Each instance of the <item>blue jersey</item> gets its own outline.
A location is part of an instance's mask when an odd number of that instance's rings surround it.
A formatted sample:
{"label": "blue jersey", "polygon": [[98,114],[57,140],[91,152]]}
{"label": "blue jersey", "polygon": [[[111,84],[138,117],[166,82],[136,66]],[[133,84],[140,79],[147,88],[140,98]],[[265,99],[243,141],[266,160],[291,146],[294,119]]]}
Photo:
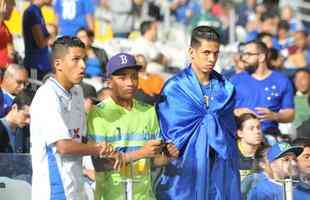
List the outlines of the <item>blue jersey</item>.
{"label": "blue jersey", "polygon": [[25,11],[23,15],[23,34],[25,46],[25,53],[24,66],[28,68],[34,68],[38,69],[42,71],[50,71],[51,67],[49,62],[48,51],[48,47],[39,48],[36,43],[36,42],[32,33],[32,28],[36,25],[40,25],[41,30],[46,37],[49,35],[46,28],[44,19],[40,9],[37,5],[31,4]]}
{"label": "blue jersey", "polygon": [[55,0],[54,7],[56,13],[58,17],[60,30],[60,35],[68,35],[72,36],[76,35],[77,30],[83,27],[84,28],[88,28],[86,18],[87,15],[94,14],[95,10],[93,2],[90,0]]}
{"label": "blue jersey", "polygon": [[[253,77],[246,72],[242,72],[232,77],[231,81],[234,85],[236,90],[236,101],[235,108],[248,108],[254,111],[256,107],[265,107],[269,109],[274,112],[278,112],[281,108],[282,109],[294,108],[294,93],[292,85],[290,81],[287,77],[280,73],[275,71],[273,71],[268,77],[263,80],[258,80]],[[276,122],[268,120],[264,120],[261,124],[263,132],[264,131],[269,128],[276,128],[279,126]]]}

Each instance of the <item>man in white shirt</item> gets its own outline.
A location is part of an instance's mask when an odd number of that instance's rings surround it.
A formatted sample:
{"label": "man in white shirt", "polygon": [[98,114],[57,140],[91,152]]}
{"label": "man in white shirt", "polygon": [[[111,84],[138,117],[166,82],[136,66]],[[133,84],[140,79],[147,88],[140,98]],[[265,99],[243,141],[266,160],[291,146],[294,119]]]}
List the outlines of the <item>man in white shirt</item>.
{"label": "man in white shirt", "polygon": [[78,85],[84,77],[85,65],[84,61],[85,55],[85,46],[78,38],[65,36],[56,40],[52,46],[53,66],[54,76],[48,79],[43,86],[39,88],[32,103],[30,112],[31,116],[30,131],[31,129],[31,148],[33,172],[32,187],[32,199],[66,200],[83,200],[87,198],[83,187],[83,179],[82,156],[86,155],[101,156],[108,156],[116,158],[115,167],[117,167],[119,154],[114,151],[111,145],[104,143],[86,143],[86,136],[85,111],[83,105],[83,96],[81,87]]}

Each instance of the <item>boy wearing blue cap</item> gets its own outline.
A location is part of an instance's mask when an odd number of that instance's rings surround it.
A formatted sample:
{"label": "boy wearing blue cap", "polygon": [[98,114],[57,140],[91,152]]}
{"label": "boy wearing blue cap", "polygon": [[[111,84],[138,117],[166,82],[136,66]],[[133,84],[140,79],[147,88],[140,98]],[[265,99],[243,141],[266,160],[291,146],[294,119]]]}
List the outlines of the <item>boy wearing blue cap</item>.
{"label": "boy wearing blue cap", "polygon": [[107,66],[108,84],[112,92],[111,97],[95,106],[88,115],[88,135],[90,140],[99,141],[109,141],[118,151],[123,153],[123,160],[126,164],[122,169],[120,173],[112,169],[109,160],[94,162],[96,173],[96,183],[95,198],[99,200],[122,200],[125,192],[123,183],[125,178],[134,178],[133,192],[133,199],[138,200],[156,200],[152,189],[150,168],[152,160],[156,165],[164,164],[168,161],[167,156],[174,158],[178,156],[178,151],[173,143],[166,145],[167,150],[165,154],[161,154],[162,150],[162,146],[159,138],[159,125],[154,107],[146,104],[134,99],[134,95],[138,87],[138,72],[141,67],[137,64],[134,56],[126,53],[120,53],[113,56],[108,62]]}
{"label": "boy wearing blue cap", "polygon": [[[280,142],[282,143],[277,143],[272,146],[267,152],[267,158],[270,164],[272,171],[272,177],[268,177],[265,179],[261,179],[253,189],[249,192],[248,200],[282,200],[284,195],[283,188],[283,184],[284,180],[290,177],[297,177],[299,173],[297,166],[297,157],[303,152],[303,147],[296,146],[292,146],[288,143]],[[298,190],[293,185],[293,199],[303,199],[310,198],[308,194],[302,191]]]}

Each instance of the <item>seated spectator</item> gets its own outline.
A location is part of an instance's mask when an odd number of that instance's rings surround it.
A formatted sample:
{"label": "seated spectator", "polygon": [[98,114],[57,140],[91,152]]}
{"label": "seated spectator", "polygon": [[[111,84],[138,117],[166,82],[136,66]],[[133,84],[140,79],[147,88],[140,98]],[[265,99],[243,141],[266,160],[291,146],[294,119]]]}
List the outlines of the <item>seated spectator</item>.
{"label": "seated spectator", "polygon": [[51,72],[51,66],[49,60],[48,46],[49,36],[41,10],[41,7],[50,2],[46,1],[41,1],[31,0],[31,5],[24,11],[23,16],[23,22],[22,26],[23,30],[23,36],[24,40],[25,52],[24,65],[30,73],[30,76],[34,79],[42,80],[45,74]]}
{"label": "seated spectator", "polygon": [[[295,109],[295,117],[293,123],[293,127],[297,129],[299,127],[303,124],[302,123],[309,119],[310,119],[310,101],[309,103],[310,95],[310,73],[308,70],[304,69],[300,69],[295,73],[294,78],[294,84],[296,89],[296,93],[294,97]],[[310,138],[310,131],[309,133],[308,132]]]}
{"label": "seated spectator", "polygon": [[297,163],[299,168],[300,174],[300,179],[302,183],[302,185],[305,184],[307,184],[303,186],[308,189],[308,192],[310,192],[310,152],[310,139],[308,138],[297,138],[297,139],[293,141],[293,144],[297,146],[300,146],[304,148],[303,152],[297,157]]}
{"label": "seated spectator", "polygon": [[0,69],[6,69],[8,64],[11,63],[12,63],[12,59],[9,54],[8,49],[8,47],[13,45],[13,39],[11,34],[4,21],[9,19],[12,13],[13,9],[15,5],[15,0],[0,0],[0,48]]}
{"label": "seated spectator", "polygon": [[17,95],[13,101],[11,109],[5,117],[0,119],[0,153],[29,153],[30,147],[30,141],[29,139],[30,135],[27,135],[23,132],[17,129],[23,128],[29,124],[30,120],[29,108],[34,95],[34,93],[27,90],[28,91],[24,91]]}
{"label": "seated spectator", "polygon": [[263,134],[276,135],[281,134],[278,127],[278,123],[287,123],[292,122],[294,117],[293,88],[289,79],[281,73],[270,69],[269,66],[268,49],[265,44],[256,40],[248,43],[244,46],[241,58],[245,66],[245,71],[235,75],[231,80],[235,87],[236,91],[236,97],[235,114],[239,116],[244,113],[252,113],[258,116],[261,121],[261,126]]}
{"label": "seated spectator", "polygon": [[310,66],[310,55],[309,40],[308,33],[304,31],[298,31],[294,33],[294,42],[292,47],[288,49],[289,53],[289,54],[286,64],[285,62],[285,67],[288,68],[302,68]]}
{"label": "seated spectator", "polygon": [[91,110],[93,106],[99,103],[101,101],[97,98],[97,94],[95,89],[92,85],[85,83],[81,82],[83,83],[80,84],[83,90],[84,100],[84,107],[87,114],[90,110]]}
{"label": "seated spectator", "polygon": [[86,63],[86,76],[89,77],[94,77],[98,76],[102,77],[104,75],[105,71],[105,66],[108,60],[106,52],[102,49],[97,48],[92,46],[94,35],[92,31],[87,30],[84,28],[80,28],[77,32],[76,36],[85,44],[86,56],[85,65]]}
{"label": "seated spectator", "polygon": [[238,145],[240,164],[239,168],[241,179],[241,180],[246,176],[253,173],[258,171],[258,166],[256,162],[255,161],[255,156],[257,151],[260,147],[261,146],[263,141],[263,137],[260,126],[260,122],[256,115],[255,115],[251,113],[247,113],[243,114],[237,118],[237,127]]}
{"label": "seated spectator", "polygon": [[269,66],[270,64],[269,68],[273,70],[282,70],[284,65],[285,59],[285,57],[284,56],[280,54],[278,50],[274,48],[270,48],[272,49],[269,49],[269,60],[270,58]]}
{"label": "seated spectator", "polygon": [[139,84],[138,88],[141,89],[147,94],[151,96],[154,96],[159,95],[164,83],[164,81],[159,75],[150,73],[147,70],[147,64],[148,64],[144,56],[142,55],[137,55],[136,58],[137,63],[142,66],[140,70],[139,71]]}
{"label": "seated spectator", "polygon": [[[298,156],[302,153],[303,149],[302,147],[292,146],[287,143],[277,143],[267,150],[267,158],[270,164],[272,172],[272,176],[266,179],[262,179],[257,183],[255,187],[251,189],[250,194],[249,192],[248,200],[282,200],[285,194],[282,187],[284,179],[298,176],[298,169],[296,160]],[[293,199],[307,199],[308,195],[304,192],[293,187]]]}
{"label": "seated spectator", "polygon": [[254,188],[257,183],[262,179],[268,179],[268,177],[272,177],[272,171],[270,167],[270,165],[267,158],[267,151],[270,146],[266,143],[262,145],[257,149],[255,157],[255,162],[257,162],[259,172],[253,173],[243,178],[243,180],[241,182],[241,188],[242,200],[246,200],[248,196],[249,191],[253,188]]}
{"label": "seated spectator", "polygon": [[287,21],[283,20],[281,20],[278,25],[277,31],[277,40],[281,51],[283,52],[289,48],[292,44],[293,43],[293,39],[290,34],[289,29],[289,23]]}
{"label": "seated spectator", "polygon": [[3,76],[3,79],[1,84],[1,88],[3,92],[3,105],[4,115],[8,113],[11,108],[14,99],[16,95],[17,95],[21,92],[27,87],[28,83],[28,75],[27,70],[23,67],[19,65],[15,64],[10,64],[5,72]]}

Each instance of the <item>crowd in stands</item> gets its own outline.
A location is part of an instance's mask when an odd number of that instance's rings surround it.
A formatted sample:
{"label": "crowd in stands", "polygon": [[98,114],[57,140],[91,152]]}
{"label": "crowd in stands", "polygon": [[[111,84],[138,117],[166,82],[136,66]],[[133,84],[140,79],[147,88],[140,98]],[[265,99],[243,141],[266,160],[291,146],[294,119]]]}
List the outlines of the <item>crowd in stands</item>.
{"label": "crowd in stands", "polygon": [[[234,84],[236,92],[236,103],[235,110],[237,129],[237,141],[239,153],[242,198],[251,200],[262,199],[283,199],[282,185],[286,179],[293,179],[293,199],[310,199],[310,45],[309,40],[310,22],[309,1],[305,0],[292,1],[280,0],[142,0],[26,0],[0,0],[0,67],[1,71],[0,114],[0,153],[30,153],[29,110],[31,101],[37,88],[53,74],[54,70],[51,66],[51,46],[57,37],[66,35],[75,36],[84,43],[86,54],[85,62],[86,66],[85,77],[81,85],[84,95],[84,104],[87,114],[97,103],[108,100],[112,91],[107,82],[107,64],[110,57],[119,52],[133,53],[138,64],[142,66],[138,74],[139,84],[135,98],[146,103],[154,105],[160,97],[160,93],[165,81],[188,64],[187,51],[190,31],[196,26],[205,25],[213,27],[221,34],[221,51],[216,69]],[[94,184],[94,170],[89,157],[85,157],[85,176]]]}

